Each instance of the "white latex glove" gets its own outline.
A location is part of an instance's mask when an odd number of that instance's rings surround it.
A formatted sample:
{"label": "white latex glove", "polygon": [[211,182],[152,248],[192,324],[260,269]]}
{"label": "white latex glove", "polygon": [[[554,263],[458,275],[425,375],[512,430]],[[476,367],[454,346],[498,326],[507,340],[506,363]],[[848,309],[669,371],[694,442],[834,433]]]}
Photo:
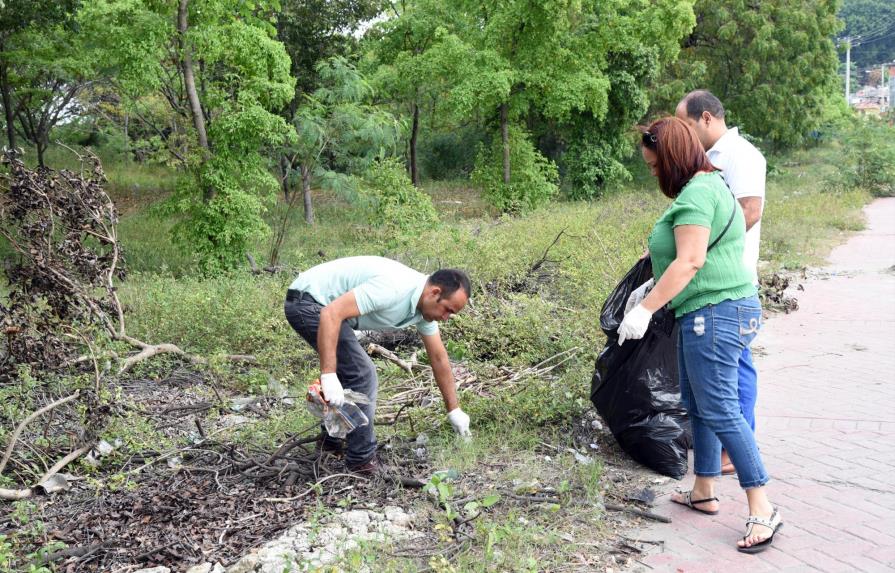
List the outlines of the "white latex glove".
{"label": "white latex glove", "polygon": [[655,280],[651,278],[632,292],[627,299],[624,314],[627,315],[630,311],[644,300],[649,292],[651,291],[655,284]]}
{"label": "white latex glove", "polygon": [[652,313],[640,304],[638,304],[625,316],[618,328],[618,344],[622,345],[626,340],[642,338],[648,328]]}
{"label": "white latex glove", "polygon": [[341,406],[344,402],[344,392],[342,386],[336,373],[325,373],[320,376],[322,390],[324,399],[331,405],[335,407]]}
{"label": "white latex glove", "polygon": [[459,407],[450,411],[447,416],[448,420],[457,434],[465,438],[471,437],[471,433],[469,428],[470,424],[470,417]]}

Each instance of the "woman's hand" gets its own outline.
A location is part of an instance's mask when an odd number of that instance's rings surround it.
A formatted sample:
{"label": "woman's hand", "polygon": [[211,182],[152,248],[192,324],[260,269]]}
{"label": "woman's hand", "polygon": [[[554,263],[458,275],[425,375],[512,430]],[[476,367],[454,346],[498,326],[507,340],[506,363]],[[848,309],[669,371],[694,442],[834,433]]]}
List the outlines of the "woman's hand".
{"label": "woman's hand", "polygon": [[621,346],[626,340],[635,339],[641,339],[647,331],[653,312],[646,309],[642,304],[638,304],[625,316],[618,328],[618,344]]}

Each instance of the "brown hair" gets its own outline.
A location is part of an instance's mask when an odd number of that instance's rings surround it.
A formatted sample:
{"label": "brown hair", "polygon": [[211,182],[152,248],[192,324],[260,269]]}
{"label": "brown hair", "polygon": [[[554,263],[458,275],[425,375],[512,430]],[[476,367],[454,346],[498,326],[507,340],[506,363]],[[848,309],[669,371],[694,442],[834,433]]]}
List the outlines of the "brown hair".
{"label": "brown hair", "polygon": [[669,198],[676,198],[692,177],[701,171],[715,171],[716,169],[709,160],[694,130],[683,121],[675,117],[665,117],[653,122],[643,134],[642,145],[656,154],[657,158],[656,166],[660,189]]}

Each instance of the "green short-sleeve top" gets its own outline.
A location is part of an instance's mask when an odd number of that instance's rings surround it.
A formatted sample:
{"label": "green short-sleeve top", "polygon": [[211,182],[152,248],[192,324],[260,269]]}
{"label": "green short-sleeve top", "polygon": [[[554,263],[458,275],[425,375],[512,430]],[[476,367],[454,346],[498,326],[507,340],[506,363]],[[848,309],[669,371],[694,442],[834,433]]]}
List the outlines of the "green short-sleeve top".
{"label": "green short-sleeve top", "polygon": [[649,238],[649,247],[654,276],[657,282],[677,255],[674,234],[674,228],[680,225],[697,225],[710,229],[709,246],[722,233],[731,215],[732,210],[736,211],[730,226],[720,240],[707,254],[704,265],[682,291],[669,304],[676,318],[710,304],[749,297],[757,293],[750,273],[743,263],[743,252],[745,240],[745,219],[741,208],[718,172],[695,175],[686,185],[654,226]]}

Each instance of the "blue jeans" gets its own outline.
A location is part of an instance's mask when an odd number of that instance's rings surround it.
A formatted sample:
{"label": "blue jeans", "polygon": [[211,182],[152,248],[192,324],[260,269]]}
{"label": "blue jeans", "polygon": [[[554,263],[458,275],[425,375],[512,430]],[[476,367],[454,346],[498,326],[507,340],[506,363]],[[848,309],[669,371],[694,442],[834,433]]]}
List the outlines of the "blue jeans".
{"label": "blue jeans", "polygon": [[687,408],[691,422],[694,446],[694,474],[703,477],[721,476],[720,453],[723,444],[737,470],[741,488],[754,488],[766,484],[769,480],[756,444],[753,431],[744,417],[738,398],[738,365],[744,349],[752,342],[761,325],[761,308],[757,296],[710,305],[679,317],[679,338],[678,352],[682,403]]}
{"label": "blue jeans", "polygon": [[741,410],[746,421],[754,433],[755,427],[755,407],[757,399],[757,373],[753,364],[751,349],[747,346],[743,350],[739,359],[738,368],[738,398]]}
{"label": "blue jeans", "polygon": [[[339,334],[337,348],[337,363],[336,372],[343,387],[362,393],[371,398],[371,404],[367,405],[357,404],[370,421],[368,425],[357,428],[347,435],[346,466],[356,466],[369,461],[376,452],[377,444],[373,428],[378,382],[375,366],[369,356],[359,344],[353,330],[343,321]],[[284,309],[287,320],[304,340],[317,350],[317,336],[322,306],[308,294],[303,294],[300,299],[286,300]],[[324,436],[327,441],[333,440],[328,436]]]}

